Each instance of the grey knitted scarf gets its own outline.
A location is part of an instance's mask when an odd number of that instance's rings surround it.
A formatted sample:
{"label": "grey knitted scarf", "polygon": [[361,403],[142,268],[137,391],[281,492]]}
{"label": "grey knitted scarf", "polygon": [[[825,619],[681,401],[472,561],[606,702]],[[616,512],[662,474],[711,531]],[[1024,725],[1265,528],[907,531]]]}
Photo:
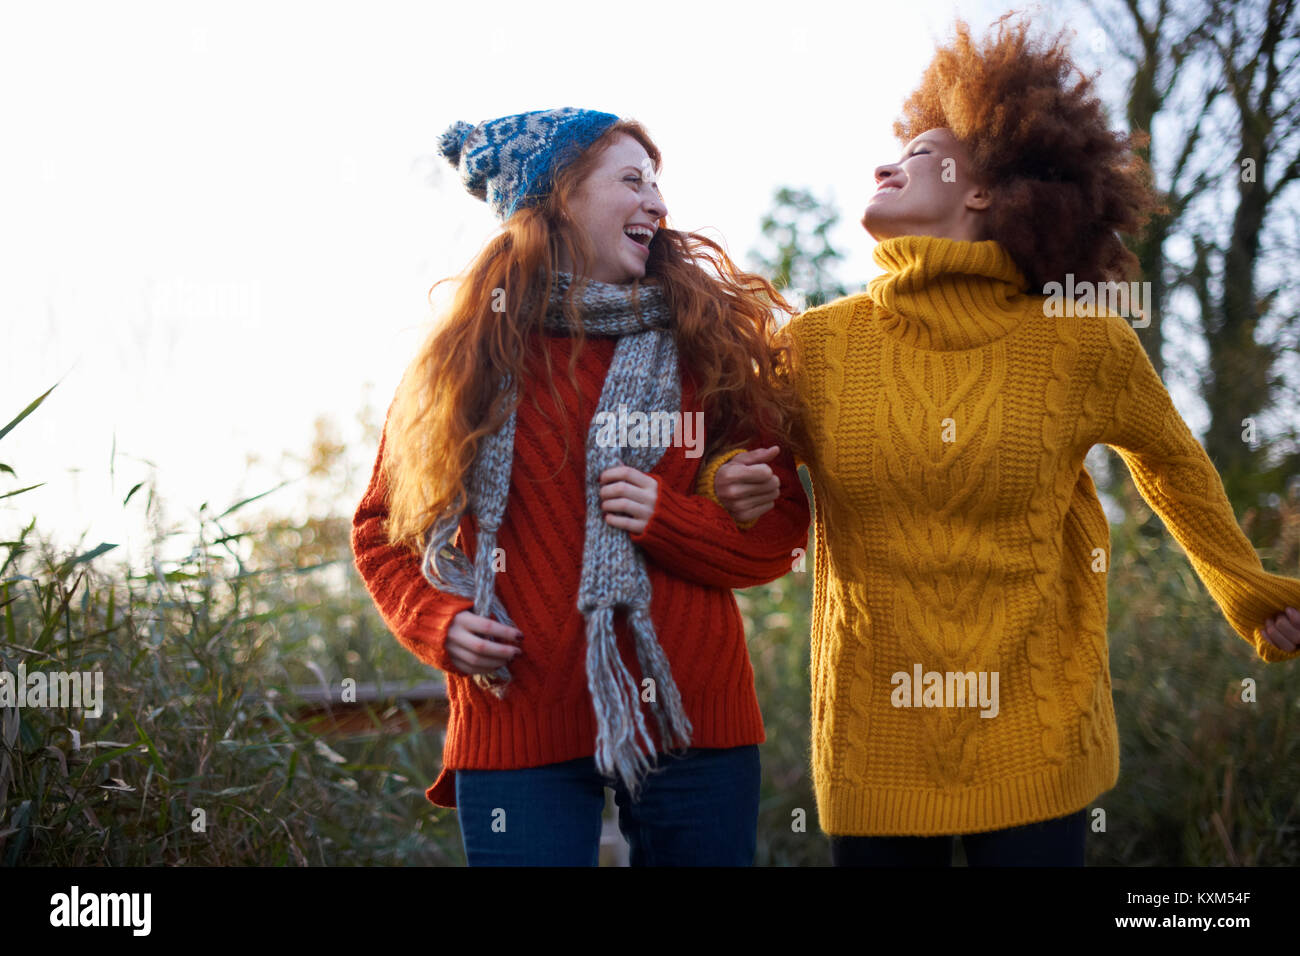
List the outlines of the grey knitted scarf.
{"label": "grey knitted scarf", "polygon": [[[639,308],[632,302],[631,287],[590,281],[575,299],[586,334],[619,337],[586,442],[586,527],[577,607],[585,617],[587,637],[586,673],[598,725],[595,759],[598,769],[609,778],[616,775],[634,797],[653,763],[654,749],[640,706],[640,690],[618,653],[614,623],[615,608],[625,608],[642,676],[653,680],[652,705],[664,747],[689,746],[692,729],[649,614],[651,590],[643,555],[625,530],[608,525],[601,508],[599,474],[621,461],[646,473],[661,459],[663,447],[602,447],[596,440],[605,411],[616,415],[620,405],[649,414],[680,412],[681,390],[676,345],[670,326],[670,314],[659,286],[640,285]],[[427,581],[438,590],[474,599],[474,613],[515,626],[495,592],[492,559],[506,503],[513,458],[516,416],[513,411],[499,430],[482,440],[467,482],[468,505],[477,521],[476,563],[471,564],[463,552],[451,544],[462,514],[445,513],[429,529],[422,568]],[[556,273],[544,327],[562,332],[569,330],[559,303],[572,282],[571,274]],[[501,698],[511,677],[505,666],[490,675],[474,675],[479,686]],[[501,389],[515,388],[507,380]]]}

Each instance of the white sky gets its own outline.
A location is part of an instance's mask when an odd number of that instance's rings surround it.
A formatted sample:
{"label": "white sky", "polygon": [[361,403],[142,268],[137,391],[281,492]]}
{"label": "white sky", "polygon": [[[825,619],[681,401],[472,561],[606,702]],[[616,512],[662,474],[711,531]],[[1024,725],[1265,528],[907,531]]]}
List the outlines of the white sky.
{"label": "white sky", "polygon": [[[852,289],[879,271],[870,260],[871,240],[858,224],[876,166],[897,156],[891,121],[957,14],[980,30],[1006,7],[986,2],[917,2],[884,5],[829,2],[553,3],[226,3],[205,8],[173,3],[48,3],[4,6],[0,31],[0,426],[56,381],[62,382],[44,406],[0,443],[0,460],[43,489],[0,503],[0,532],[34,513],[47,533],[143,548],[138,498],[124,510],[121,498],[156,465],[157,486],[180,520],[208,501],[216,510],[276,484],[282,451],[306,451],[317,415],[331,416],[351,441],[367,388],[381,415],[431,316],[426,296],[435,280],[461,271],[497,225],[432,150],[447,124],[563,105],[594,108],[642,120],[665,154],[661,184],[675,227],[709,230],[743,265],[776,186],[805,186],[836,203],[843,217],[834,241],[849,256],[840,276]],[[374,450],[357,442],[351,453],[360,478],[367,477]],[[285,488],[266,502],[293,511],[294,490]],[[267,463],[249,471],[249,453]]]}

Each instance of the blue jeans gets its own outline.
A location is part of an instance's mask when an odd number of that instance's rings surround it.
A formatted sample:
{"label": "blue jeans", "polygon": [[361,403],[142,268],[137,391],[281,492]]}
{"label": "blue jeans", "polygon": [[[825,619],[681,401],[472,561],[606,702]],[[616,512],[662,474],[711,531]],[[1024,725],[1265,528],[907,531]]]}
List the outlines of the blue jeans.
{"label": "blue jeans", "polygon": [[[1086,809],[1070,815],[1012,828],[960,835],[969,866],[1032,866],[1043,867],[1084,866],[1084,852],[1087,827]],[[902,836],[830,836],[832,861],[835,866],[889,866],[948,867],[952,866],[953,835],[928,837]]]}
{"label": "blue jeans", "polygon": [[459,822],[469,866],[504,865],[596,866],[607,785],[615,791],[620,830],[630,845],[630,863],[634,866],[751,866],[755,852],[760,774],[758,745],[730,748],[690,748],[678,755],[659,753],[656,770],[645,778],[639,800],[634,803],[621,783],[600,775],[593,757],[516,770],[456,770],[455,783]]}

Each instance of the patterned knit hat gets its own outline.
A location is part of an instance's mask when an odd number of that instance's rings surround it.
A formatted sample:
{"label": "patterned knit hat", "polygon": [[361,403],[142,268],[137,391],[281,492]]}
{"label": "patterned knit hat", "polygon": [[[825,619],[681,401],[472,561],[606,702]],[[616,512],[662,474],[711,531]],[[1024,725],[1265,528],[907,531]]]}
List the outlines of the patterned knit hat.
{"label": "patterned knit hat", "polygon": [[561,108],[513,115],[486,121],[477,126],[461,121],[454,122],[438,139],[438,152],[460,170],[462,182],[471,195],[487,201],[500,220],[508,219],[518,207],[529,205],[545,196],[549,191],[554,173],[576,157],[620,118],[612,114],[573,108]]}

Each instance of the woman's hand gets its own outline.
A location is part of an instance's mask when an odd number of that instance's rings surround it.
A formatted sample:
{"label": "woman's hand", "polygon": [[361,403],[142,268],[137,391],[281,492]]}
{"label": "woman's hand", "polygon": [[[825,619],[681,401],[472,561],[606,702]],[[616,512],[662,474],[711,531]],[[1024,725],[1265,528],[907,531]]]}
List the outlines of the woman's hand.
{"label": "woman's hand", "polygon": [[714,494],[736,522],[750,521],[757,518],[772,508],[780,493],[780,482],[768,463],[779,455],[779,446],[771,446],[767,448],[743,452],[726,462],[716,473],[714,481]]}
{"label": "woman's hand", "polygon": [[636,535],[644,532],[654,511],[658,486],[654,478],[629,466],[621,465],[607,469],[600,474],[602,507],[607,523]]}
{"label": "woman's hand", "polygon": [[1266,622],[1262,630],[1267,640],[1276,647],[1287,652],[1293,651],[1300,647],[1300,611],[1293,607],[1289,607],[1280,612]]}
{"label": "woman's hand", "polygon": [[[493,672],[522,654],[521,648],[517,646],[523,632],[466,610],[455,615],[449,628],[445,644],[447,653],[460,673],[467,675]],[[501,643],[499,641],[513,641],[514,645]]]}

